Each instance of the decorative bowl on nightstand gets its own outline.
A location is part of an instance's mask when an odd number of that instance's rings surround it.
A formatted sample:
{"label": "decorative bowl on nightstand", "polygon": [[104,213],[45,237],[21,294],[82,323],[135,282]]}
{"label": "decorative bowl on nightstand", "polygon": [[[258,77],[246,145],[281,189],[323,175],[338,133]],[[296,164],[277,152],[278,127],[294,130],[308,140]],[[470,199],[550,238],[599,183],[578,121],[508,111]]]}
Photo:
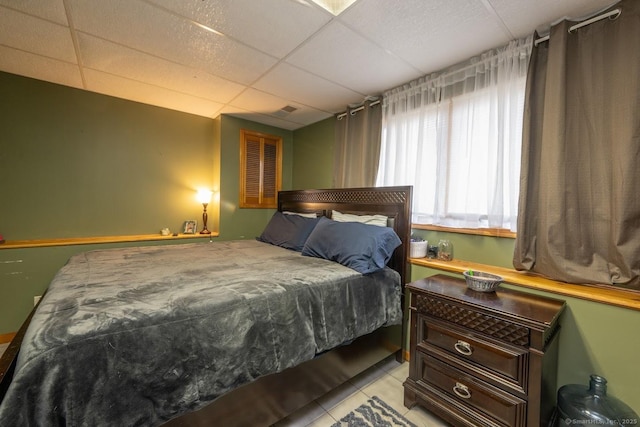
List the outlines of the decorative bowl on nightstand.
{"label": "decorative bowl on nightstand", "polygon": [[471,270],[463,272],[466,282],[468,288],[480,292],[494,292],[497,288],[503,281],[503,278],[500,276],[488,273]]}

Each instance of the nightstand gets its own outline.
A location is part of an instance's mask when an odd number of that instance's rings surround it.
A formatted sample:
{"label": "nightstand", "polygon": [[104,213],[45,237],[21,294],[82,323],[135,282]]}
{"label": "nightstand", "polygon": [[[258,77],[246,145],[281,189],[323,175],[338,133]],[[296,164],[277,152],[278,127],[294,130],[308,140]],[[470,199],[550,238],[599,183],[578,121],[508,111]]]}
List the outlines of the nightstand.
{"label": "nightstand", "polygon": [[404,404],[409,408],[419,404],[456,426],[529,427],[547,426],[555,406],[559,320],[565,306],[564,301],[535,295],[502,287],[491,293],[482,293],[468,289],[464,280],[442,275],[438,275],[407,284],[410,294],[410,373],[404,384]]}

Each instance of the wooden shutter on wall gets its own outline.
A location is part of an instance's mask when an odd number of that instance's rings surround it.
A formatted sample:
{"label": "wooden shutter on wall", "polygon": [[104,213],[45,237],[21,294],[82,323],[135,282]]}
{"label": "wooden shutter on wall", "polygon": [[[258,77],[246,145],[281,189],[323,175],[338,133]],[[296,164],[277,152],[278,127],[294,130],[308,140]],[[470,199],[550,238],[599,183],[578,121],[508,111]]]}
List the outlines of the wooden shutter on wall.
{"label": "wooden shutter on wall", "polygon": [[277,208],[277,195],[281,187],[282,142],[282,138],[274,136],[245,130],[241,130],[241,173],[240,208]]}

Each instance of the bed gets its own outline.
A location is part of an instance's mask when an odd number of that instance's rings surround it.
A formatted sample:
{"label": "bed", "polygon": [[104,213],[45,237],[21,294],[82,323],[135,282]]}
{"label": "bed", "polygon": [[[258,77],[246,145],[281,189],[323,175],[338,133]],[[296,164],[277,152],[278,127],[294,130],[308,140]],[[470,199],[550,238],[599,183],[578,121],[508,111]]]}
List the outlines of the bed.
{"label": "bed", "polygon": [[[406,281],[411,187],[376,188],[288,191],[279,193],[278,209],[260,237],[252,240],[114,249],[76,254],[57,274],[39,305],[21,329],[0,362],[0,425],[213,425],[270,425],[393,353],[402,358],[403,285]],[[385,268],[376,260],[340,250],[332,242],[359,240],[370,235],[386,244]],[[382,214],[383,227],[361,223]],[[389,229],[398,240],[397,244],[385,243],[391,240]],[[295,233],[288,236],[291,223],[295,223]]]}

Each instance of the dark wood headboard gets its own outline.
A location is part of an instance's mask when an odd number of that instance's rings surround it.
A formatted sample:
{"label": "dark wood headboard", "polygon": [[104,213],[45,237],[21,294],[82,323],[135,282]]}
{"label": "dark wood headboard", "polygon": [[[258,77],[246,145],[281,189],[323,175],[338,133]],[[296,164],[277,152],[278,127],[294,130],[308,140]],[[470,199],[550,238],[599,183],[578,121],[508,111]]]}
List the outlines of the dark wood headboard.
{"label": "dark wood headboard", "polygon": [[408,281],[408,258],[411,229],[411,212],[412,186],[401,186],[397,187],[381,187],[359,188],[282,191],[280,191],[278,198],[278,211],[313,212],[330,218],[333,209],[343,213],[364,214],[377,214],[384,215],[390,218],[389,224],[401,239],[402,245],[396,249],[388,265],[400,273],[403,285]]}

